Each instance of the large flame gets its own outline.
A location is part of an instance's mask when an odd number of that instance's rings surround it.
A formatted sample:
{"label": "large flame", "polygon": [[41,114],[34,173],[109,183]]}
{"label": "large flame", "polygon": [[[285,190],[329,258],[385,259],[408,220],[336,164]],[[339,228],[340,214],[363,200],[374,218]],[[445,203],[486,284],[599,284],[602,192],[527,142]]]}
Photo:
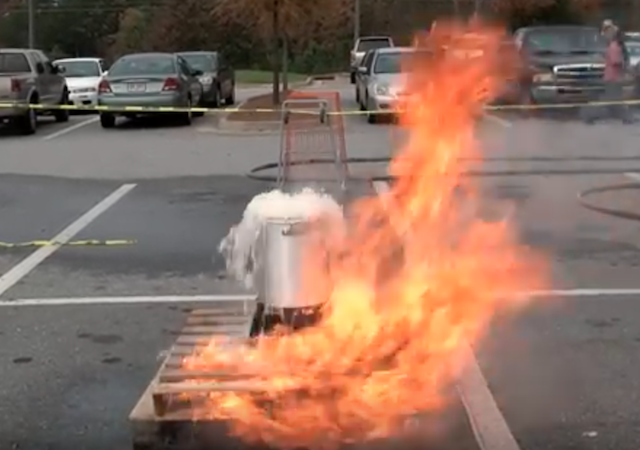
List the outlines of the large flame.
{"label": "large flame", "polygon": [[469,39],[457,39],[465,30],[439,25],[439,35],[421,39],[417,46],[424,51],[410,62],[409,88],[416,94],[402,120],[410,135],[389,168],[397,180],[385,195],[360,201],[349,218],[349,237],[336,240],[329,249],[331,270],[328,277],[319,277],[312,263],[305,278],[307,292],[329,292],[327,311],[320,325],[292,334],[266,337],[233,353],[216,342],[186,362],[185,367],[201,370],[221,368],[243,378],[243,384],[207,393],[208,417],[229,420],[235,433],[247,440],[261,440],[281,448],[307,447],[313,449],[388,436],[396,432],[402,417],[447,406],[443,391],[454,379],[464,365],[459,349],[468,342],[476,342],[497,312],[522,304],[518,291],[541,287],[542,277],[538,258],[520,245],[507,221],[484,222],[468,206],[479,201],[472,180],[463,177],[460,156],[479,156],[473,137],[474,128],[484,103],[499,90],[502,79],[501,31],[474,26],[473,50],[464,59],[449,51],[461,42],[469,43]]}

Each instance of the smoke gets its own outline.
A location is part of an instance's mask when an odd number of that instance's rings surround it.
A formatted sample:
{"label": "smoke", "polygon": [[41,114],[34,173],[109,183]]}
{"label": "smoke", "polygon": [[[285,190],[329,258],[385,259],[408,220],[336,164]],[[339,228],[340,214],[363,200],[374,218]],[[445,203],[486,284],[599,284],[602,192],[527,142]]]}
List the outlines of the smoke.
{"label": "smoke", "polygon": [[239,223],[232,227],[227,235],[220,243],[218,249],[223,256],[225,260],[227,274],[243,284],[246,289],[254,291],[257,289],[256,272],[256,252],[257,244],[262,227],[269,219],[287,219],[308,220],[321,214],[342,215],[342,207],[330,196],[306,187],[299,192],[291,194],[276,190],[259,194],[252,199],[247,206]]}

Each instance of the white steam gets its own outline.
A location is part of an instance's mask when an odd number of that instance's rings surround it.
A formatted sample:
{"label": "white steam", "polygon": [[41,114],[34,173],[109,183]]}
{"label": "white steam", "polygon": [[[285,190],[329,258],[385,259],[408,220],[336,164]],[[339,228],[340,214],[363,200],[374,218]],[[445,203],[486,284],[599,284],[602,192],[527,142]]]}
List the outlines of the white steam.
{"label": "white steam", "polygon": [[227,274],[243,284],[247,290],[256,290],[255,268],[256,244],[263,226],[269,219],[292,219],[305,220],[324,214],[342,216],[342,208],[332,197],[326,194],[317,192],[309,188],[305,188],[300,193],[290,194],[277,190],[259,194],[250,201],[245,210],[241,222],[232,227],[226,237],[220,243],[218,249],[225,259]]}

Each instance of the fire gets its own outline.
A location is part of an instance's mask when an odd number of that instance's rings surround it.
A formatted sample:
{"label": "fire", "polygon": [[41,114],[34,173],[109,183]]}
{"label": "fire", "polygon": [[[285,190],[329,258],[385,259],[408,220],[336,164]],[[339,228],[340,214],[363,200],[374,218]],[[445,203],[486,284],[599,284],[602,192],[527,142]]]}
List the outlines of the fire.
{"label": "fire", "polygon": [[[260,440],[279,448],[324,448],[396,434],[403,418],[420,411],[438,410],[447,406],[443,390],[453,382],[465,362],[460,357],[461,346],[478,341],[496,313],[522,305],[518,292],[542,286],[540,259],[519,243],[511,226],[506,221],[488,222],[468,213],[468,205],[479,202],[472,179],[464,178],[461,156],[479,156],[473,137],[474,126],[486,100],[498,91],[503,75],[498,49],[502,39],[501,31],[477,26],[473,29],[476,51],[470,59],[453,58],[449,52],[428,52],[411,62],[410,87],[415,94],[412,106],[401,120],[411,135],[389,168],[397,180],[386,195],[359,201],[349,219],[349,236],[334,240],[329,248],[330,273],[327,278],[320,277],[310,262],[305,292],[329,292],[325,314],[319,325],[296,333],[263,337],[253,345],[229,350],[216,340],[204,351],[185,361],[185,367],[201,370],[223,369],[242,379],[242,386],[207,393],[206,417],[230,421],[234,433],[249,441]],[[439,27],[447,32],[421,40],[420,49],[441,49],[444,40],[453,46],[463,29]]]}

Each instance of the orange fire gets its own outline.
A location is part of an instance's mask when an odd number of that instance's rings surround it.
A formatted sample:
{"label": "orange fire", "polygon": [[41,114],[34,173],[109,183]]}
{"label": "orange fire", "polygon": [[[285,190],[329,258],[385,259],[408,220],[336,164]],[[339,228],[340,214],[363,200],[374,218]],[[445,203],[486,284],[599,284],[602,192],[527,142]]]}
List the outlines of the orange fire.
{"label": "orange fire", "polygon": [[[517,242],[515,234],[507,221],[487,222],[470,213],[469,205],[479,203],[472,179],[464,178],[460,156],[478,156],[472,133],[485,101],[499,89],[503,74],[498,48],[503,38],[500,31],[475,25],[473,45],[476,51],[467,59],[452,56],[451,52],[426,52],[412,63],[409,83],[416,96],[402,120],[411,135],[389,168],[397,180],[386,195],[359,201],[349,219],[349,237],[335,241],[330,249],[330,274],[322,279],[311,263],[305,289],[314,293],[328,291],[328,306],[320,325],[296,333],[264,337],[253,345],[230,351],[217,342],[185,362],[185,367],[201,370],[223,369],[241,378],[243,383],[207,393],[207,417],[230,421],[234,433],[246,440],[260,440],[281,448],[324,448],[388,436],[398,432],[404,418],[421,411],[437,410],[447,406],[443,393],[466,363],[460,357],[461,344],[479,341],[495,313],[522,305],[522,299],[514,293],[540,288],[543,280],[539,258]],[[447,33],[422,39],[418,47],[429,50],[440,49],[444,41],[454,46],[464,29],[440,26]]]}

